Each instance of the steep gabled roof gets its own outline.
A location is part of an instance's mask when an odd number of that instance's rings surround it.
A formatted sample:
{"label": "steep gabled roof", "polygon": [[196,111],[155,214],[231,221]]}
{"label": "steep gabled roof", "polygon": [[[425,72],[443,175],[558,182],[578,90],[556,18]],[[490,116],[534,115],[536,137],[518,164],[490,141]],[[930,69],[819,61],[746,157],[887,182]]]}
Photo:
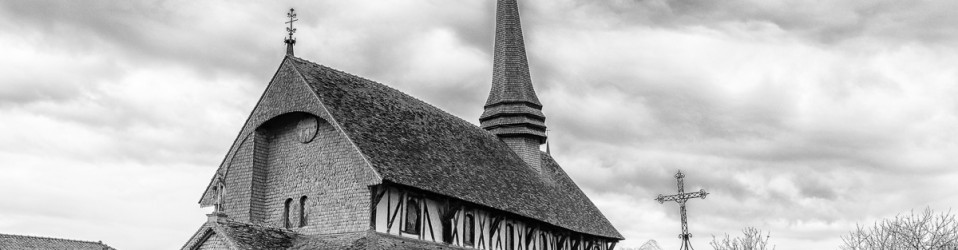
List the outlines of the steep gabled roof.
{"label": "steep gabled roof", "polygon": [[543,165],[547,172],[541,175],[530,168],[504,143],[492,134],[468,122],[397,90],[369,80],[294,57],[287,57],[302,75],[335,120],[366,157],[383,180],[449,196],[516,214],[581,233],[618,239],[623,238],[611,224],[551,158],[543,154]]}
{"label": "steep gabled roof", "polygon": [[83,250],[114,250],[114,248],[99,242],[95,242],[74,240],[54,238],[16,235],[0,234],[0,249],[34,250],[68,249]]}

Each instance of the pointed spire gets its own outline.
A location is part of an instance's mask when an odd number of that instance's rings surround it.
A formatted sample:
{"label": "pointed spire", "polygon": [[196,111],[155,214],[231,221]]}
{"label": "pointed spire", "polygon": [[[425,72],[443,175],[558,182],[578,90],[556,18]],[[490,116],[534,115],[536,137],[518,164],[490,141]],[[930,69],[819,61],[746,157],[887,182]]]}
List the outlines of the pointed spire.
{"label": "pointed spire", "polygon": [[296,41],[293,35],[296,31],[296,28],[293,27],[294,22],[297,21],[296,16],[295,9],[291,8],[287,15],[289,19],[286,23],[290,24],[286,29],[288,33],[288,37],[285,40],[287,47],[286,55],[290,56],[294,56],[294,52],[293,48],[296,42]]}
{"label": "pointed spire", "polygon": [[493,75],[492,87],[480,119],[480,124],[482,128],[496,135],[505,142],[525,160],[532,167],[538,171],[540,163],[539,146],[545,142],[547,137],[545,133],[545,118],[541,111],[542,106],[537,97],[531,80],[528,63],[525,51],[517,0],[498,0],[497,4]]}
{"label": "pointed spire", "polygon": [[496,22],[496,33],[494,53],[493,84],[491,92],[485,105],[489,106],[505,102],[524,102],[536,107],[541,107],[532,85],[526,54],[518,9],[517,0],[499,0],[497,5]]}

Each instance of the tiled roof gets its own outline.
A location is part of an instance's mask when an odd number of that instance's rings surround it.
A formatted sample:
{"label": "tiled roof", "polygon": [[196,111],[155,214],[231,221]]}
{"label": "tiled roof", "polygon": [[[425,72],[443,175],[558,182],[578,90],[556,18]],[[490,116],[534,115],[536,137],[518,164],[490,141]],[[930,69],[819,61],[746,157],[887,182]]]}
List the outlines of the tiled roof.
{"label": "tiled roof", "polygon": [[0,249],[5,250],[58,250],[62,249],[81,250],[114,250],[114,248],[99,242],[95,242],[74,240],[54,238],[16,235],[0,234]]}
{"label": "tiled roof", "polygon": [[261,226],[242,223],[229,220],[224,220],[216,223],[218,228],[222,234],[235,244],[241,249],[247,249],[251,250],[260,249],[285,249],[293,246],[293,242],[296,234],[290,231],[280,229]]}
{"label": "tiled roof", "polygon": [[288,249],[295,250],[303,250],[326,249],[349,250],[368,250],[375,249],[368,247],[370,240],[364,237],[354,240],[351,242],[344,242],[338,239],[330,239],[336,237],[331,237],[328,235],[299,235],[296,240],[294,246]]}
{"label": "tiled roof", "polygon": [[418,188],[509,212],[574,231],[599,236],[622,239],[618,232],[549,156],[543,156],[543,166],[547,167],[546,179],[530,168],[504,143],[491,133],[415,98],[387,86],[298,58],[288,57],[314,91],[336,121],[369,160],[372,166],[385,181]]}

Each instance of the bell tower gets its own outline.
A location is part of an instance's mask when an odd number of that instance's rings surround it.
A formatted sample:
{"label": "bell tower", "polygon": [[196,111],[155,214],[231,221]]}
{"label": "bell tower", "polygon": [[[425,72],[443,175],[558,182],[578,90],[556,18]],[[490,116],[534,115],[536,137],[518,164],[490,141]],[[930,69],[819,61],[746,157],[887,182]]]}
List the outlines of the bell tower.
{"label": "bell tower", "polygon": [[542,107],[535,93],[531,79],[524,44],[519,15],[517,0],[498,0],[497,4],[493,75],[491,91],[484,106],[484,111],[479,120],[482,128],[494,134],[507,144],[531,167],[536,171],[540,171],[541,160],[539,146],[543,144],[547,138],[546,134],[545,117],[541,111]]}

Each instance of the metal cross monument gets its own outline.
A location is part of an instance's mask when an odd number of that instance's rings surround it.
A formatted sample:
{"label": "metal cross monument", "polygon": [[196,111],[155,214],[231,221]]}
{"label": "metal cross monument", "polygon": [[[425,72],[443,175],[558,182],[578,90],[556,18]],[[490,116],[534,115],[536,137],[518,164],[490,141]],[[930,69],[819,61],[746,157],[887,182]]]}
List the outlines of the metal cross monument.
{"label": "metal cross monument", "polygon": [[684,193],[684,180],[685,175],[679,170],[675,176],[677,180],[678,194],[665,196],[659,194],[655,200],[661,203],[668,201],[675,201],[680,205],[680,209],[682,232],[678,237],[683,241],[680,250],[686,250],[693,249],[689,241],[692,235],[688,232],[686,210],[686,201],[693,198],[700,198],[705,199],[708,194],[703,188],[697,192]]}
{"label": "metal cross monument", "polygon": [[286,29],[288,33],[288,37],[284,40],[287,45],[287,54],[291,56],[295,55],[293,54],[293,47],[296,41],[293,35],[296,31],[296,28],[293,27],[295,21],[298,21],[297,16],[293,8],[291,8],[287,15],[289,19],[286,23],[290,24]]}

